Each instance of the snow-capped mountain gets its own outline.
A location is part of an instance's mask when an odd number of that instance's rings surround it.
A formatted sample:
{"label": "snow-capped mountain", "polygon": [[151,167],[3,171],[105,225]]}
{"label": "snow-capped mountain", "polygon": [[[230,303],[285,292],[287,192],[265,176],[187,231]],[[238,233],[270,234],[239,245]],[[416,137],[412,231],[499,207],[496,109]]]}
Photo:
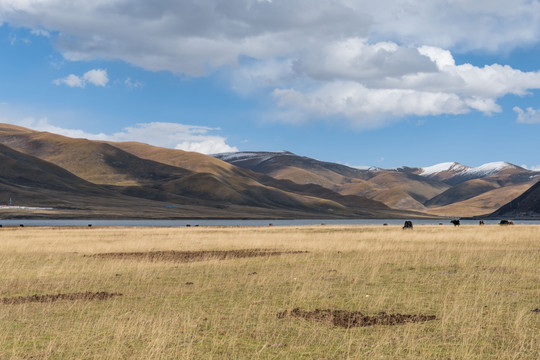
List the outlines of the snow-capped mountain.
{"label": "snow-capped mountain", "polygon": [[417,173],[418,175],[445,182],[449,184],[454,185],[467,180],[476,179],[500,175],[525,175],[531,172],[523,168],[507,162],[495,162],[487,163],[477,167],[471,167],[454,162],[446,162],[419,169]]}
{"label": "snow-capped mountain", "polygon": [[231,164],[281,180],[288,180],[297,184],[321,186],[344,195],[355,195],[382,202],[392,208],[420,211],[437,215],[460,216],[472,216],[490,213],[522,193],[540,179],[540,172],[528,170],[507,162],[493,162],[473,167],[454,162],[447,162],[425,167],[402,167],[391,169],[385,169],[370,167],[351,167],[339,164],[321,161],[285,151],[277,152],[258,152],[219,153],[213,156]]}
{"label": "snow-capped mountain", "polygon": [[467,166],[460,164],[456,162],[446,162],[423,168],[422,167],[419,175],[426,176],[431,176],[439,174],[445,172],[449,172],[457,174],[465,171],[472,168]]}
{"label": "snow-capped mountain", "polygon": [[520,167],[507,162],[490,162],[492,163],[487,163],[475,168],[471,168],[465,171],[465,174],[483,177],[494,175],[499,173],[505,170],[510,170],[527,171]]}

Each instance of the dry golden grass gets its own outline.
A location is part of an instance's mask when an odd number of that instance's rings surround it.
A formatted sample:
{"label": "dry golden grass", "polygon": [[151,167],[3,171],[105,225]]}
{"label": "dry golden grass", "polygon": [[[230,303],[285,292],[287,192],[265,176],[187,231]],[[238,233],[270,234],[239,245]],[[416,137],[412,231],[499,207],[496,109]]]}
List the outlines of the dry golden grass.
{"label": "dry golden grass", "polygon": [[[516,226],[504,228],[497,226],[419,226],[410,232],[395,226],[316,226],[311,227],[226,228],[95,228],[87,229],[31,228],[0,228],[0,298],[34,295],[107,291],[124,295],[104,300],[59,301],[50,303],[0,304],[0,358],[109,359],[121,358],[156,359],[540,359],[540,313],[530,311],[540,307],[540,226]],[[436,315],[437,320],[394,326],[375,326],[346,329],[296,318],[278,318],[276,313],[297,307],[305,310],[342,309],[373,315],[379,312]],[[83,255],[113,252],[228,250],[234,249],[306,250],[310,253],[220,260],[210,259],[188,263],[88,257]]]}

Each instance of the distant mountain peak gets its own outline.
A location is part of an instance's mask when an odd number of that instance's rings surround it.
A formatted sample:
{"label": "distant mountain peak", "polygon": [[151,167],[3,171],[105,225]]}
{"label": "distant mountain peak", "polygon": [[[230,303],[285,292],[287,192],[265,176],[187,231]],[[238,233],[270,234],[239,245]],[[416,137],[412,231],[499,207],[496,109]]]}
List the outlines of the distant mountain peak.
{"label": "distant mountain peak", "polygon": [[420,169],[417,174],[421,176],[446,182],[447,184],[454,185],[469,180],[497,176],[502,173],[504,174],[521,173],[527,173],[526,169],[520,167],[510,163],[502,161],[492,162],[475,167],[466,166],[456,162],[447,162]]}
{"label": "distant mountain peak", "polygon": [[438,164],[428,167],[422,168],[419,175],[425,176],[429,176],[437,174],[443,172],[452,172],[459,173],[467,170],[472,168],[456,162],[446,162]]}
{"label": "distant mountain peak", "polygon": [[487,163],[475,168],[470,169],[469,173],[470,172],[489,173],[497,173],[503,170],[508,169],[521,169],[521,168],[513,164],[507,162],[502,161],[496,162]]}

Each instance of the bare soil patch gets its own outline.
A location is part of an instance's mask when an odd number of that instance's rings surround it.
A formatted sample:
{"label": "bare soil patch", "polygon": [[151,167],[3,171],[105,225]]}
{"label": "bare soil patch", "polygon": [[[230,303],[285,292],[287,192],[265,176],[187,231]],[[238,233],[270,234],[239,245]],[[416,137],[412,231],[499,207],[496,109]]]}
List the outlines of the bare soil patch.
{"label": "bare soil patch", "polygon": [[435,315],[429,315],[419,314],[415,315],[395,314],[390,314],[381,312],[373,316],[369,316],[357,311],[335,310],[323,310],[317,309],[314,311],[304,311],[297,308],[290,311],[286,310],[277,314],[277,318],[294,317],[305,318],[303,319],[325,322],[337,326],[346,328],[371,326],[378,325],[396,325],[429,321],[437,319]]}
{"label": "bare soil patch", "polygon": [[307,253],[307,251],[278,251],[263,249],[246,249],[244,250],[235,250],[221,251],[217,250],[207,251],[161,251],[139,252],[127,252],[101,253],[87,256],[99,258],[122,259],[134,259],[150,261],[161,261],[184,262],[200,261],[213,259],[222,260],[241,258],[275,256],[285,254],[294,254]]}
{"label": "bare soil patch", "polygon": [[12,304],[19,304],[35,302],[43,303],[54,302],[61,300],[68,300],[72,301],[79,300],[103,300],[117,296],[123,296],[119,293],[97,292],[84,292],[82,293],[77,293],[55,294],[56,295],[50,294],[40,295],[22,296],[10,298],[1,298],[0,303],[9,305]]}

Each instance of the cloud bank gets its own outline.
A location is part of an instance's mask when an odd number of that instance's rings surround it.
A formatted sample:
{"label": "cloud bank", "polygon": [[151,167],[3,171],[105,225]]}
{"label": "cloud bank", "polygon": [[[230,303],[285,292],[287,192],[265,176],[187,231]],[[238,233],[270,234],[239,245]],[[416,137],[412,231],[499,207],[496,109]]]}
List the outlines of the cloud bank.
{"label": "cloud bank", "polygon": [[14,121],[6,119],[0,118],[0,122],[7,122],[39,131],[45,131],[70,137],[77,138],[84,138],[93,140],[112,141],[137,141],[157,146],[177,149],[187,151],[199,152],[205,154],[210,154],[224,152],[233,152],[238,151],[238,148],[227,144],[227,139],[221,136],[211,134],[221,129],[202,126],[197,126],[163,122],[141,123],[134,126],[126,127],[121,131],[111,134],[100,133],[96,134],[77,129],[70,129],[56,126],[52,124],[45,118],[40,119],[30,118]]}
{"label": "cloud bank", "polygon": [[[379,126],[393,119],[409,115],[462,114],[475,110],[488,115],[502,110],[496,101],[508,94],[526,95],[528,91],[540,88],[539,72],[524,72],[498,63],[479,67],[468,64],[456,64],[452,52],[480,51],[498,53],[537,43],[540,38],[540,2],[536,0],[420,1],[368,0],[182,0],[161,0],[150,2],[143,0],[74,0],[0,0],[0,21],[55,35],[54,42],[66,59],[76,61],[100,58],[122,60],[151,71],[163,70],[191,76],[205,76],[221,69],[228,69],[232,87],[243,94],[262,92],[272,97],[280,109],[285,120],[300,121],[313,118],[336,117],[345,118],[361,127]],[[101,87],[107,84],[106,77],[88,73],[81,77],[72,74],[54,83],[83,88],[87,82]]]}

